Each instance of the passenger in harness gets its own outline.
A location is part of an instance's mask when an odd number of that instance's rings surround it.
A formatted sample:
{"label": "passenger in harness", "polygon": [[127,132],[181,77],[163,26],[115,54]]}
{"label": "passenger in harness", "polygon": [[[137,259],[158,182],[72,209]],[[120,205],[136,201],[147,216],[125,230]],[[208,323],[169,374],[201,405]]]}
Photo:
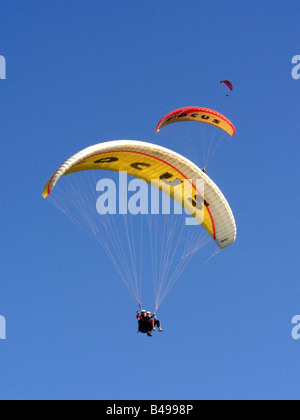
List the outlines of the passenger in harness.
{"label": "passenger in harness", "polygon": [[138,310],[136,317],[138,321],[138,331],[142,333],[147,333],[148,336],[152,337],[152,332],[157,330],[156,329],[155,327],[158,327],[158,332],[163,332],[163,330],[161,327],[161,323],[158,319],[157,321],[155,314],[151,314],[151,312],[147,312],[147,314],[145,310],[141,310],[141,315]]}

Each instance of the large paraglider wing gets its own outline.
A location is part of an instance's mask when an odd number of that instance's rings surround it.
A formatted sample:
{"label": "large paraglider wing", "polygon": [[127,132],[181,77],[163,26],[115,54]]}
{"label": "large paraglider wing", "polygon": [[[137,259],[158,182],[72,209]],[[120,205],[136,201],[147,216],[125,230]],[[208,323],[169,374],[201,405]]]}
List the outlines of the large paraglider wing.
{"label": "large paraglider wing", "polygon": [[206,123],[212,125],[221,129],[227,133],[232,137],[235,133],[235,128],[231,121],[221,114],[215,111],[209,109],[197,107],[186,107],[175,110],[164,116],[158,124],[156,130],[156,134],[164,127],[168,125],[176,122],[187,121],[196,121]]}
{"label": "large paraglider wing", "polygon": [[[134,177],[142,179],[151,184],[155,181],[161,181],[165,179],[169,180],[169,185],[162,183],[167,187],[162,189],[194,216],[215,240],[220,248],[225,248],[234,242],[236,238],[236,226],[233,214],[224,196],[213,182],[200,168],[184,157],[168,149],[148,143],[128,140],[121,140],[104,143],[89,147],[70,158],[56,171],[44,187],[43,193],[44,199],[48,196],[62,176],[85,170],[106,170],[126,172]],[[201,214],[195,211],[195,202],[200,195],[203,208]],[[204,181],[204,198],[197,189],[197,183],[199,179]],[[191,197],[190,201],[186,196],[185,184],[187,179],[191,187],[190,191]]]}

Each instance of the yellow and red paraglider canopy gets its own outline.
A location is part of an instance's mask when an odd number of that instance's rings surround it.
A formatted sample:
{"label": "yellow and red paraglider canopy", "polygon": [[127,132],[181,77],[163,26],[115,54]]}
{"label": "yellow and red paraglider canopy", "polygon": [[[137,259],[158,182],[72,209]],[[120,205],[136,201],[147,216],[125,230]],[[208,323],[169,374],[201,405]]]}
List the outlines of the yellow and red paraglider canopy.
{"label": "yellow and red paraglider canopy", "polygon": [[156,130],[156,134],[164,127],[171,124],[176,122],[187,121],[196,121],[201,122],[212,125],[221,129],[227,133],[232,137],[236,131],[234,126],[231,121],[221,114],[215,111],[206,108],[198,107],[184,107],[173,111],[163,117],[158,124]]}

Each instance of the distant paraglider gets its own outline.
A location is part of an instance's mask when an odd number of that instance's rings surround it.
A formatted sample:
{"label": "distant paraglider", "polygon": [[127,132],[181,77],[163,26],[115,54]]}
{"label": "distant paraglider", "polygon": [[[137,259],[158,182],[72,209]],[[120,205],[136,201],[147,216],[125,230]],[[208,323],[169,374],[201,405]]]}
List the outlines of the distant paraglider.
{"label": "distant paraglider", "polygon": [[[229,91],[233,91],[233,84],[228,80],[223,80],[219,83],[224,84],[231,90]],[[229,96],[227,93],[227,97]]]}
{"label": "distant paraglider", "polygon": [[[224,139],[227,133],[231,137],[235,136],[236,131],[232,122],[226,117],[217,111],[202,107],[196,106],[192,106],[190,107],[183,107],[172,111],[165,115],[158,123],[156,129],[156,133],[158,133],[164,128],[174,123],[185,122],[194,122],[201,123],[202,128],[196,132],[196,136],[193,142],[193,136],[186,137],[186,141],[189,146],[187,149],[193,156],[193,160],[200,168],[200,160],[197,161],[197,154],[200,146],[202,149],[203,155],[201,158],[201,169],[208,166],[219,145]],[[221,131],[218,135],[219,128]]]}

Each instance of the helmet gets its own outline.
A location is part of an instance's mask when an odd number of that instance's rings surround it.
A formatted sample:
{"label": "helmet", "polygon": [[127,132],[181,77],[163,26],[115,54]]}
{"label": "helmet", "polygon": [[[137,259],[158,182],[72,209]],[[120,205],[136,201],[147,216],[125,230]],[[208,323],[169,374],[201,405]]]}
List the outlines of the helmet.
{"label": "helmet", "polygon": [[149,310],[146,314],[147,316],[151,316],[151,312]]}

